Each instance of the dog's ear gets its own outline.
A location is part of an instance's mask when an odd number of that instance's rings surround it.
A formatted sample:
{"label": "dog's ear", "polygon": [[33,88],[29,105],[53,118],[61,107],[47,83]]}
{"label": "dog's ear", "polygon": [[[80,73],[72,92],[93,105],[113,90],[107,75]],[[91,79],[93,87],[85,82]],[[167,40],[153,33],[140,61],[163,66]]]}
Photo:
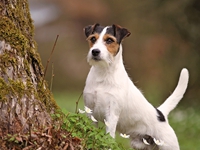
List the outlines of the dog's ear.
{"label": "dog's ear", "polygon": [[89,25],[84,28],[84,32],[87,38],[90,34],[94,33],[95,28],[98,26],[101,26],[99,25],[101,24],[97,23],[93,25]]}
{"label": "dog's ear", "polygon": [[127,29],[122,27],[118,25],[113,24],[112,27],[114,30],[114,35],[117,39],[117,40],[120,44],[122,40],[127,37],[131,34]]}

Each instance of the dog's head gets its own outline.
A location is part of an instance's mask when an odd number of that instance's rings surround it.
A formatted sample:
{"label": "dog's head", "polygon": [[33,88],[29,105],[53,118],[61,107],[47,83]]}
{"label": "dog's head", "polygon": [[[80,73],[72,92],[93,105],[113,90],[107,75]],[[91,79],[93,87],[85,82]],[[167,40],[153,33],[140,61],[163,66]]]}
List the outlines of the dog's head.
{"label": "dog's head", "polygon": [[100,26],[100,24],[93,24],[95,25],[90,25],[84,28],[84,31],[87,38],[87,40],[89,43],[90,50],[89,51],[87,59],[89,63],[89,64],[94,65],[99,63],[100,62],[105,63],[108,65],[111,63],[118,53],[120,49],[120,45],[124,38],[129,36],[130,34],[130,32],[126,29],[121,27],[121,26],[113,24],[112,26],[106,26],[108,27]]}

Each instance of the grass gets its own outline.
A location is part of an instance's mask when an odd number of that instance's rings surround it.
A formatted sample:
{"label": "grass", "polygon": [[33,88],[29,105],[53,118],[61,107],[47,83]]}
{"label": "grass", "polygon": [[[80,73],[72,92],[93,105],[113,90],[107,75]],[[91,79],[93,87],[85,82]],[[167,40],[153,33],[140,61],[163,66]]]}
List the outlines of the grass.
{"label": "grass", "polygon": [[[170,125],[172,126],[175,131],[179,141],[180,147],[181,150],[199,150],[200,148],[200,141],[199,143],[200,137],[200,110],[191,108],[186,108],[179,106],[174,111],[170,113],[169,118]],[[59,92],[55,92],[54,95],[58,105],[64,110],[70,111],[71,112],[75,112],[76,105],[76,101],[77,101],[81,93],[82,92],[71,92],[65,93]],[[118,133],[116,138],[117,142],[122,144],[126,149],[130,148],[130,146],[129,139],[125,139],[120,137]],[[83,98],[81,98],[78,105],[78,108],[83,109],[84,107]]]}
{"label": "grass", "polygon": [[200,111],[196,109],[190,108],[184,109],[186,108],[177,108],[171,113],[169,117],[169,121],[171,125],[175,131],[177,135],[180,145],[181,150],[189,150],[187,149],[194,150],[199,150],[200,148]]}

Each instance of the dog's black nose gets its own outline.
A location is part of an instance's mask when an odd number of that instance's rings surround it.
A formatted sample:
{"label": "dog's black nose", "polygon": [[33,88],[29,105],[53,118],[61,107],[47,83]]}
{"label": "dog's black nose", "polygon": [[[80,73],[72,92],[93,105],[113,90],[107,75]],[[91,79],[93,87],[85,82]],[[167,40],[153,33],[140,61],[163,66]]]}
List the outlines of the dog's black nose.
{"label": "dog's black nose", "polygon": [[98,49],[93,49],[92,52],[93,57],[94,56],[98,56],[100,54],[100,50]]}

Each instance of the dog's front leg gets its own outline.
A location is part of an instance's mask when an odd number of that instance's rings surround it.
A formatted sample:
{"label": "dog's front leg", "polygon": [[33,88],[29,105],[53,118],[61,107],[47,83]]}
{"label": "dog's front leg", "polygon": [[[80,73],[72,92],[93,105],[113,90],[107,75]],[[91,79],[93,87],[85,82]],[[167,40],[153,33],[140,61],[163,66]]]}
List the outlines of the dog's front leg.
{"label": "dog's front leg", "polygon": [[107,117],[107,119],[106,132],[109,133],[114,139],[115,137],[115,133],[118,120],[119,117],[115,115],[111,115]]}
{"label": "dog's front leg", "polygon": [[106,117],[106,132],[109,133],[110,133],[110,135],[114,138],[115,138],[115,134],[118,121],[119,117],[119,107],[116,102],[117,101],[111,100],[108,107],[107,106]]}

